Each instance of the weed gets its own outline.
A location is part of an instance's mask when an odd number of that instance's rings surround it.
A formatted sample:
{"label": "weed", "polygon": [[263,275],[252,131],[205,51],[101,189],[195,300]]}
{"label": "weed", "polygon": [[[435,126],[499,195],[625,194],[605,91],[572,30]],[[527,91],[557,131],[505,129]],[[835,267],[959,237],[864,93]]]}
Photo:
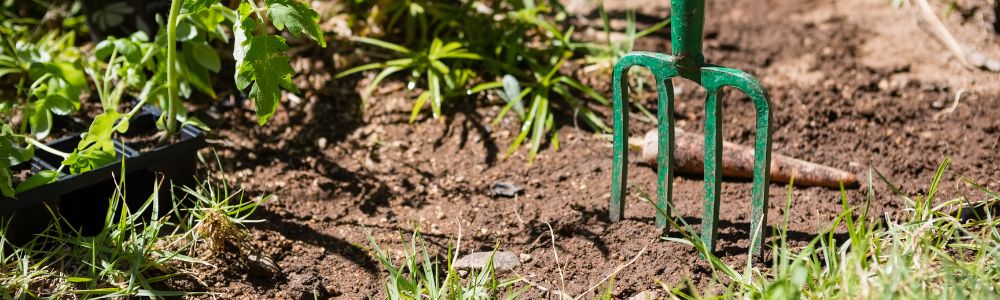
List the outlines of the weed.
{"label": "weed", "polygon": [[[964,222],[955,217],[952,210],[965,204],[966,200],[962,198],[945,201],[935,206],[935,194],[949,163],[947,158],[939,167],[926,195],[906,196],[888,180],[872,169],[865,207],[860,209],[849,206],[846,193],[842,193],[843,210],[830,227],[801,249],[790,246],[787,241],[787,215],[772,247],[773,259],[770,268],[761,268],[748,263],[741,273],[725,264],[706,249],[691,226],[671,220],[671,224],[682,236],[668,240],[694,246],[709,262],[715,275],[711,284],[701,291],[689,282],[676,287],[663,286],[673,298],[698,299],[703,297],[788,299],[792,298],[837,299],[876,298],[995,298],[1000,296],[1000,234],[996,229],[997,219],[988,214],[982,219]],[[906,203],[906,216],[896,219],[886,218],[884,223],[870,221],[867,207],[874,197],[871,180],[876,175]],[[985,202],[991,205],[1000,202],[997,194],[975,184],[970,184],[987,196]],[[834,233],[841,228],[846,232],[847,240],[839,240]],[[790,184],[785,209],[791,208],[792,190]],[[713,291],[724,291],[719,295],[712,295]]]}
{"label": "weed", "polygon": [[368,235],[373,254],[388,274],[386,280],[385,287],[388,299],[495,299],[503,295],[505,299],[514,299],[525,292],[527,288],[516,289],[514,285],[520,282],[519,278],[501,280],[497,278],[493,265],[493,256],[488,260],[484,268],[480,270],[473,270],[464,281],[452,264],[452,248],[448,248],[444,270],[436,257],[433,261],[428,253],[423,238],[417,229],[411,236],[408,249],[404,249],[402,261],[397,265],[387,253],[382,250],[372,236]]}
{"label": "weed", "polygon": [[245,198],[245,194],[242,189],[232,190],[228,184],[224,175],[217,181],[213,181],[209,178],[202,181],[195,187],[181,187],[182,191],[192,198],[194,202],[190,208],[183,208],[176,211],[178,219],[184,220],[181,225],[191,241],[206,242],[211,254],[217,254],[223,252],[227,244],[235,245],[238,249],[243,250],[248,247],[250,237],[246,231],[245,224],[264,222],[261,220],[249,218],[260,205],[267,201],[268,197],[264,197],[259,200],[250,200]]}
{"label": "weed", "polygon": [[361,71],[377,69],[381,70],[362,92],[362,98],[367,99],[382,80],[395,73],[403,71],[409,71],[413,78],[409,85],[412,89],[416,84],[415,80],[425,76],[427,85],[419,96],[413,107],[410,119],[411,124],[415,120],[423,106],[430,100],[433,116],[437,119],[441,114],[441,107],[443,99],[448,94],[462,93],[471,70],[456,67],[462,64],[455,64],[464,60],[478,60],[482,58],[478,55],[469,52],[458,42],[444,42],[436,37],[425,49],[411,50],[401,45],[370,38],[358,37],[351,40],[393,51],[397,54],[397,58],[378,63],[371,63],[352,68],[337,74],[335,78],[341,78]]}
{"label": "weed", "polygon": [[[198,265],[211,266],[200,246],[204,245],[216,254],[221,245],[232,244],[242,246],[247,244],[249,236],[243,224],[259,221],[248,218],[262,201],[245,201],[243,192],[225,185],[226,176],[222,172],[220,182],[205,180],[195,187],[177,188],[193,199],[193,204],[184,197],[171,197],[173,210],[163,212],[158,193],[154,193],[138,207],[127,206],[125,183],[121,181],[111,199],[99,232],[94,235],[84,235],[79,228],[72,226],[56,212],[52,212],[56,220],[43,232],[25,244],[15,246],[5,238],[6,226],[0,226],[0,295],[5,299],[42,298],[96,298],[146,297],[155,298],[205,294],[200,292],[170,290],[166,284],[171,278],[189,276],[195,272]],[[153,190],[160,190],[158,182]]]}

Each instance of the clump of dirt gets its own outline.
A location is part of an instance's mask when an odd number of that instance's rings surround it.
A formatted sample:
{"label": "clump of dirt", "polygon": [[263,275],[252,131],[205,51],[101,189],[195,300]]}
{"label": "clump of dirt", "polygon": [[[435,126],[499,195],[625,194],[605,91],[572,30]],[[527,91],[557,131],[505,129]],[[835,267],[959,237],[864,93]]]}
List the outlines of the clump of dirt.
{"label": "clump of dirt", "polygon": [[[215,123],[212,140],[232,178],[253,193],[274,193],[274,197],[257,214],[267,221],[252,226],[253,244],[277,263],[282,273],[270,279],[222,270],[213,274],[206,289],[232,297],[295,298],[314,296],[346,299],[385,298],[379,264],[368,255],[366,233],[397,257],[410,231],[420,228],[432,252],[442,256],[462,231],[462,253],[491,249],[499,240],[502,250],[528,254],[534,258],[516,272],[543,287],[565,289],[571,294],[581,293],[645,249],[643,256],[616,277],[615,297],[625,297],[656,287],[655,279],[674,285],[687,276],[703,287],[712,276],[709,265],[689,246],[661,241],[653,222],[654,208],[640,199],[636,189],[654,194],[656,175],[653,169],[631,165],[625,221],[611,224],[607,218],[610,184],[611,143],[573,124],[571,116],[561,116],[561,150],[543,150],[534,166],[527,164],[522,151],[505,160],[502,152],[518,133],[518,120],[507,118],[496,128],[487,123],[502,107],[496,100],[484,105],[480,99],[454,100],[442,119],[407,123],[413,95],[402,89],[382,94],[361,114],[357,90],[368,82],[337,80],[284,102],[268,126],[258,127],[249,106],[234,108]],[[1000,188],[997,147],[1000,131],[994,120],[1000,113],[1000,89],[979,88],[955,98],[967,83],[994,75],[956,67],[930,71],[925,65],[942,64],[934,54],[875,62],[870,46],[890,36],[884,28],[896,28],[914,40],[907,18],[886,4],[880,6],[857,0],[833,3],[806,2],[764,6],[758,1],[709,2],[704,54],[709,62],[743,70],[760,78],[770,95],[774,109],[774,151],[868,176],[870,168],[877,169],[909,193],[924,193],[939,161],[952,156],[953,166],[938,194],[945,198],[968,191],[956,179],[959,174],[995,189]],[[783,215],[789,215],[789,238],[794,245],[803,245],[828,227],[841,210],[840,192],[821,188],[795,189],[791,211],[784,211],[785,186],[771,185],[768,224],[776,227]],[[750,182],[725,182],[720,215],[719,250],[725,262],[736,266],[747,260]],[[727,90],[723,131],[727,140],[749,145],[754,133],[752,104],[745,96]],[[690,132],[703,132],[704,92],[692,83],[677,80],[676,125]],[[699,178],[675,178],[674,214],[698,228],[701,224],[703,183]],[[904,205],[879,182],[869,215],[893,214]],[[640,28],[668,16],[668,9],[654,9],[664,1],[648,1],[639,12]],[[637,50],[668,52],[670,38],[666,30],[639,41]],[[489,188],[497,180],[524,187],[523,195],[513,198],[494,198]],[[608,94],[610,77],[597,73],[585,81]],[[867,182],[859,190],[847,191],[851,205],[862,205]],[[639,136],[654,125],[633,121],[630,135]],[[912,45],[880,44],[885,53],[903,52]],[[577,20],[583,33],[599,26],[585,20]],[[655,94],[637,100],[655,110]],[[939,80],[929,72],[942,72],[957,80]],[[315,56],[332,66],[330,52]],[[541,289],[531,289],[529,296],[541,296]],[[594,108],[608,117],[608,108]]]}

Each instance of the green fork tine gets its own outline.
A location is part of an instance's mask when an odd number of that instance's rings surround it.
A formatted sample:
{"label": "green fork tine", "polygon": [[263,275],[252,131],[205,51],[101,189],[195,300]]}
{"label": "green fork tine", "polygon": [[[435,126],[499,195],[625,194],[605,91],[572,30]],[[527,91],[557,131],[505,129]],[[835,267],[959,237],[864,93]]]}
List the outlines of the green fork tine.
{"label": "green fork tine", "polygon": [[[612,170],[612,185],[610,209],[610,219],[614,222],[621,220],[624,214],[624,202],[627,184],[628,81],[628,71],[633,67],[637,66],[649,69],[657,82],[658,102],[658,155],[657,206],[668,215],[671,198],[674,163],[674,150],[673,89],[671,81],[673,77],[686,78],[706,88],[705,149],[704,182],[705,192],[704,201],[705,211],[702,223],[702,241],[713,254],[716,246],[720,202],[722,165],[722,106],[719,102],[722,87],[730,86],[745,92],[753,101],[756,119],[754,175],[751,204],[751,255],[759,258],[766,235],[768,193],[771,146],[771,113],[769,97],[758,81],[750,75],[741,71],[705,63],[702,51],[702,41],[704,18],[704,0],[671,0],[671,14],[672,55],[646,52],[633,52],[622,57],[616,65],[613,76],[613,94],[614,148]],[[657,213],[656,223],[659,228],[668,230],[666,216]]]}

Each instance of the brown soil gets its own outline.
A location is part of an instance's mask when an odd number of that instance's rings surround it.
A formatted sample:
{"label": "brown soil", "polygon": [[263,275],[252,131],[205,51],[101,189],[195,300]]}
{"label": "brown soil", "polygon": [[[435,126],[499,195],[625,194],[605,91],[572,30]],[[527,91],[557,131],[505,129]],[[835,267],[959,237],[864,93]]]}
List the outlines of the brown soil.
{"label": "brown soil", "polygon": [[[216,275],[203,278],[204,289],[233,298],[323,298],[352,299],[385,298],[380,265],[368,255],[366,232],[393,255],[400,255],[409,234],[418,227],[429,242],[431,252],[442,256],[461,232],[463,252],[489,250],[499,241],[502,250],[530,254],[533,259],[516,272],[539,286],[564,290],[574,295],[582,293],[648,246],[648,251],[615,278],[614,296],[623,298],[657,286],[656,279],[673,286],[688,276],[701,286],[712,276],[709,267],[689,246],[657,240],[653,208],[630,191],[624,222],[608,222],[611,151],[609,142],[573,125],[571,116],[561,116],[561,150],[544,149],[534,166],[526,164],[525,151],[503,160],[504,151],[516,134],[518,122],[510,117],[493,129],[487,123],[500,109],[497,99],[453,103],[446,118],[407,124],[412,95],[403,91],[402,83],[388,83],[359,119],[357,90],[368,81],[333,80],[316,89],[311,83],[336,71],[309,67],[305,95],[286,101],[268,126],[258,128],[252,110],[241,106],[226,113],[210,134],[230,174],[252,193],[275,195],[257,214],[268,222],[252,225],[253,244],[272,257],[282,271],[273,277],[246,275],[220,264]],[[1000,188],[997,145],[1000,140],[1000,75],[961,68],[933,38],[914,23],[911,9],[895,10],[883,1],[712,1],[708,6],[705,53],[710,62],[744,70],[759,77],[771,95],[775,114],[774,151],[846,170],[868,179],[870,165],[912,194],[925,192],[937,166],[946,156],[955,159],[938,196],[980,198],[958,180],[961,175],[996,189]],[[770,186],[769,224],[775,226],[788,213],[791,241],[801,245],[828,227],[842,208],[838,191],[819,188],[795,189],[791,211],[784,211],[785,186]],[[725,262],[739,267],[746,260],[750,183],[726,182],[723,186],[719,250]],[[975,11],[950,15],[945,21],[962,41],[988,55],[1000,58],[1000,37],[993,26],[994,7],[984,5]],[[725,139],[746,144],[753,139],[752,108],[747,98],[732,92],[725,97]],[[698,228],[702,212],[702,181],[697,178],[676,178],[673,203],[677,214]],[[703,91],[684,81],[676,105],[677,125],[690,132],[703,131]],[[905,205],[876,182],[871,216],[894,215]],[[633,1],[642,27],[668,16],[668,1]],[[601,30],[591,6],[567,4],[582,16],[575,20],[583,37]],[[656,174],[651,168],[632,165],[629,185],[653,193]],[[507,181],[526,188],[518,198],[493,198],[488,190],[494,181]],[[638,50],[666,52],[670,45],[667,31],[640,41]],[[334,47],[309,53],[342,71],[332,58],[351,51]],[[862,205],[868,180],[858,190],[847,191],[851,206]],[[606,91],[610,76],[595,73],[588,82]],[[652,126],[635,120],[630,134],[638,137]],[[624,4],[609,6],[612,16],[623,15]],[[953,112],[948,110],[958,92],[965,91]],[[648,108],[656,108],[652,95],[642,98]],[[531,289],[529,296],[544,297],[540,289]]]}

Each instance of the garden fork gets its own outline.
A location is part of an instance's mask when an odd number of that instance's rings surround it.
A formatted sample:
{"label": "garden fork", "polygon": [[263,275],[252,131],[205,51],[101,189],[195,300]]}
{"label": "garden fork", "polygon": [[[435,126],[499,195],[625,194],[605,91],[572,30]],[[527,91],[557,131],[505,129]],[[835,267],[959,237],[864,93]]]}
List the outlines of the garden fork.
{"label": "garden fork", "polygon": [[628,121],[628,72],[633,67],[638,66],[648,68],[657,81],[658,105],[658,156],[657,205],[664,214],[657,213],[656,223],[659,228],[667,230],[667,218],[670,214],[668,204],[671,199],[674,164],[674,98],[671,77],[685,78],[707,88],[705,128],[704,201],[705,210],[702,222],[702,240],[707,249],[715,253],[719,215],[722,168],[722,105],[719,101],[722,87],[731,86],[743,91],[752,99],[756,113],[755,156],[752,193],[751,238],[750,250],[752,256],[757,257],[762,253],[762,244],[765,239],[771,147],[771,113],[769,97],[758,81],[750,75],[742,71],[704,63],[702,52],[702,41],[704,18],[704,0],[671,0],[671,15],[672,55],[646,52],[632,52],[622,57],[616,64],[613,76],[614,120],[614,150],[613,154],[610,217],[613,223],[623,218],[628,159],[627,147]]}

